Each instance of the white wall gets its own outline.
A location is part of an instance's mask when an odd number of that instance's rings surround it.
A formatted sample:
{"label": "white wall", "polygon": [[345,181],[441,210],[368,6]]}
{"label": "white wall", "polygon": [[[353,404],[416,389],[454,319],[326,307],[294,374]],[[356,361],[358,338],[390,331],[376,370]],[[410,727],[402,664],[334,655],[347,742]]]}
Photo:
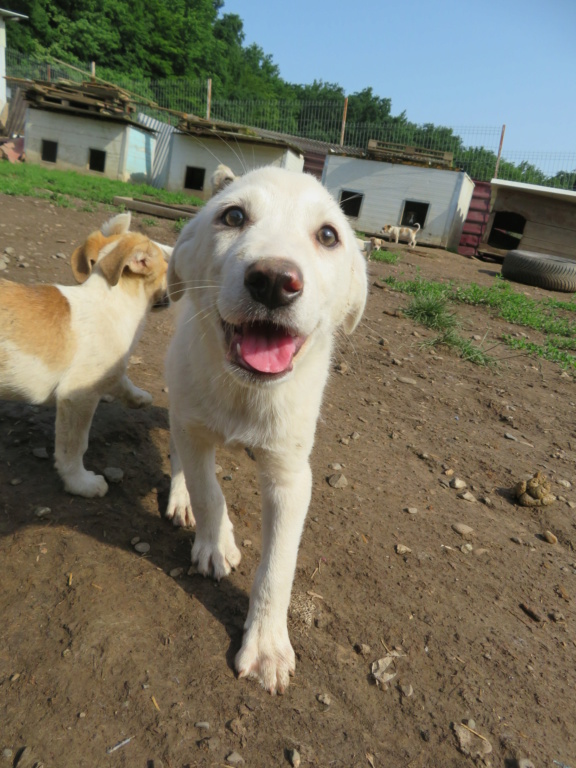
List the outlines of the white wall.
{"label": "white wall", "polygon": [[[28,108],[25,129],[25,150],[27,162],[42,164],[47,167],[55,167],[62,170],[73,170],[90,173],[98,173],[89,170],[89,152],[91,148],[106,151],[106,162],[104,175],[109,178],[129,181],[130,173],[125,169],[129,138],[127,128],[124,124],[75,116],[65,113],[51,112],[42,109]],[[57,163],[53,164],[42,161],[42,140],[54,141],[58,143]]]}
{"label": "white wall", "polygon": [[1,114],[6,104],[6,82],[5,78],[6,74],[5,49],[6,49],[6,36],[5,21],[4,17],[0,14],[0,114]]}
{"label": "white wall", "polygon": [[323,177],[323,185],[339,200],[342,189],[357,192],[364,196],[358,218],[351,219],[351,224],[356,230],[369,234],[378,234],[385,224],[396,225],[400,223],[406,199],[429,204],[425,225],[418,238],[418,242],[447,247],[453,242],[459,224],[460,230],[467,213],[470,197],[466,202],[466,194],[459,195],[464,186],[471,193],[474,184],[465,173],[406,165],[328,155],[325,162]]}
{"label": "white wall", "polygon": [[[225,164],[237,175],[241,175],[252,169],[267,165],[273,165],[297,171],[302,171],[304,159],[287,148],[246,142],[226,142],[217,138],[195,137],[186,134],[174,133],[171,139],[171,147],[167,161],[168,167],[165,184],[165,188],[172,191],[183,190],[187,166],[205,169],[205,188],[208,189],[208,181],[220,163]],[[198,196],[203,197],[199,191]]]}

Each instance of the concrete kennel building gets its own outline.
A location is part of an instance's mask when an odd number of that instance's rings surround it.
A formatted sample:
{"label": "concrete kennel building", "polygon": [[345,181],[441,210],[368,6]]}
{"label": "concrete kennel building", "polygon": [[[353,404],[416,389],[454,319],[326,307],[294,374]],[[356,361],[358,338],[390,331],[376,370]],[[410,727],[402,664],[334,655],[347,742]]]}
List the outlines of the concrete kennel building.
{"label": "concrete kennel building", "polygon": [[134,108],[128,95],[119,88],[91,82],[81,84],[21,81],[25,89],[25,98],[28,103],[25,126],[25,150],[27,162],[36,163],[61,170],[72,170],[119,180],[146,183],[151,180],[155,141],[155,132],[136,122]]}
{"label": "concrete kennel building", "polygon": [[419,244],[439,246],[456,251],[461,237],[463,224],[467,216],[475,184],[465,172],[451,168],[452,158],[450,154],[384,144],[370,140],[367,159],[334,153],[326,156],[322,180],[325,187],[336,197],[355,229],[368,235],[379,236],[383,225],[413,225],[419,222],[421,229],[417,239]]}
{"label": "concrete kennel building", "polygon": [[167,154],[165,170],[158,168],[158,173],[166,189],[173,191],[185,190],[205,200],[208,195],[208,181],[219,164],[225,164],[237,175],[242,175],[248,170],[267,165],[273,165],[295,171],[302,171],[304,163],[303,153],[295,142],[265,135],[257,129],[188,115],[180,121],[176,130],[170,136],[170,146]]}
{"label": "concrete kennel building", "polygon": [[518,249],[549,254],[576,261],[576,191],[572,191],[523,183],[493,179],[491,183],[491,195],[490,214],[478,251],[498,256],[505,256],[508,251]]}

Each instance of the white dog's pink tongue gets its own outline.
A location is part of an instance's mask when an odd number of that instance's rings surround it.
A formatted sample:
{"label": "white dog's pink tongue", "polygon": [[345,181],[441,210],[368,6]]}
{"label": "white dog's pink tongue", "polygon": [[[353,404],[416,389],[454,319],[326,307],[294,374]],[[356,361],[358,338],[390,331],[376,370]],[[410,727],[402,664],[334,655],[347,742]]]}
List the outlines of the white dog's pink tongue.
{"label": "white dog's pink tongue", "polygon": [[284,331],[264,329],[259,329],[244,329],[240,349],[242,358],[252,369],[264,373],[280,373],[289,369],[296,350],[296,340]]}

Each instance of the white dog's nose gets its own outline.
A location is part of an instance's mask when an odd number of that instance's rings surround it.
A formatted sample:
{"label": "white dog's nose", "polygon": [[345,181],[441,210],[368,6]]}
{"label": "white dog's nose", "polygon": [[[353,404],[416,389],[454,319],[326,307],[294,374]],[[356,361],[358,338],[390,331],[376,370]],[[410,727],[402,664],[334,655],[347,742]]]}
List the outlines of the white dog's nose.
{"label": "white dog's nose", "polygon": [[257,261],[250,265],[246,270],[244,278],[244,284],[253,299],[272,310],[288,305],[301,295],[304,285],[303,275],[299,267],[289,260],[269,258]]}

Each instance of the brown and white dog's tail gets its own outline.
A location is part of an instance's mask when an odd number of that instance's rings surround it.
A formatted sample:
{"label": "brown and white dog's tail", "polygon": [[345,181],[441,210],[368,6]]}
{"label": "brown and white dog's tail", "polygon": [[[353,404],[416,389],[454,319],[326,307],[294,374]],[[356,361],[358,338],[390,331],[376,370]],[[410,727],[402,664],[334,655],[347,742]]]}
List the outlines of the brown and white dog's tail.
{"label": "brown and white dog's tail", "polygon": [[421,227],[419,223],[416,223],[414,227],[416,234],[421,228]]}

